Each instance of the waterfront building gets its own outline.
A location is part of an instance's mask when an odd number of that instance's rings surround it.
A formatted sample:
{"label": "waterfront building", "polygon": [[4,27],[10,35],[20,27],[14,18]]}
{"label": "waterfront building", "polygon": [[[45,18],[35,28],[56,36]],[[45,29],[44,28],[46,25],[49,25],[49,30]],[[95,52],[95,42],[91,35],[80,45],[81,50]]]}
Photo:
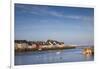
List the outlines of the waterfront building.
{"label": "waterfront building", "polygon": [[33,43],[32,46],[33,49],[36,48],[36,44]]}
{"label": "waterfront building", "polygon": [[42,48],[48,48],[48,46],[46,45],[42,45]]}
{"label": "waterfront building", "polygon": [[29,49],[32,49],[32,46],[30,45],[29,44],[27,48]]}
{"label": "waterfront building", "polygon": [[20,43],[16,43],[15,46],[16,49],[22,49],[22,44]]}
{"label": "waterfront building", "polygon": [[22,43],[21,45],[23,49],[26,49],[28,46],[28,44],[26,43]]}

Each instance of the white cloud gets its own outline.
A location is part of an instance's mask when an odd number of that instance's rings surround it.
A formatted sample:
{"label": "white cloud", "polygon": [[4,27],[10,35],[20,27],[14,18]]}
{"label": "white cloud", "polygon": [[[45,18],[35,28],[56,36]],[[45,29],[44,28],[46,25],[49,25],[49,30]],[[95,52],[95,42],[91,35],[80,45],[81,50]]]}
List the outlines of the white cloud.
{"label": "white cloud", "polygon": [[41,6],[35,6],[37,5],[32,6],[20,5],[16,5],[17,8],[21,8],[22,10],[22,12],[26,13],[25,12],[29,13],[33,15],[41,15],[39,16],[45,15],[57,17],[61,18],[70,19],[75,19],[88,20],[93,20],[93,15],[92,17],[88,16],[78,15],[64,14],[58,11],[52,10],[47,7],[49,6],[42,7],[41,9]]}

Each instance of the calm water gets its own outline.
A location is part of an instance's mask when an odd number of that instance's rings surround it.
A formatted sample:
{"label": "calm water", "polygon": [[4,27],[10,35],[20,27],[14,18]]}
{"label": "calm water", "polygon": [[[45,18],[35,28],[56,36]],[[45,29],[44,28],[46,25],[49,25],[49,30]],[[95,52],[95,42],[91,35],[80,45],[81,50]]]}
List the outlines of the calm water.
{"label": "calm water", "polygon": [[93,56],[90,56],[86,57],[86,56],[82,54],[82,49],[80,48],[75,48],[77,49],[73,49],[59,50],[48,51],[34,52],[21,53],[17,53],[15,57],[15,65],[21,65],[34,64],[38,64],[53,63],[65,62],[69,62],[84,61],[93,61],[94,60]]}

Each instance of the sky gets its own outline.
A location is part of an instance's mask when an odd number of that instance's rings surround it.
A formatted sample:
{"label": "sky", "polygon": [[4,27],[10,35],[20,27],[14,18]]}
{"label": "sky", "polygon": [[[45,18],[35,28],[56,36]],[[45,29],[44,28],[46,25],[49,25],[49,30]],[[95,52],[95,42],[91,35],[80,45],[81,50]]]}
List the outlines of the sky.
{"label": "sky", "polygon": [[15,4],[15,40],[23,40],[40,41],[45,41],[49,39],[53,40],[62,41],[66,44],[83,45],[93,45],[94,43],[94,9],[92,8],[75,7],[61,6],[54,6],[42,5],[26,4]]}

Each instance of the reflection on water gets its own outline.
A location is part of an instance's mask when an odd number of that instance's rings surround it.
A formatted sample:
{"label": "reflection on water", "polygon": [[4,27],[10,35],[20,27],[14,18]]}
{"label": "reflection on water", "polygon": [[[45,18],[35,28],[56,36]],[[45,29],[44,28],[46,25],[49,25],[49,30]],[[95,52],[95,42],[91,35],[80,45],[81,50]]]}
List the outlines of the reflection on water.
{"label": "reflection on water", "polygon": [[95,57],[91,54],[84,54],[84,57],[87,59],[85,60],[89,60],[91,57]]}
{"label": "reflection on water", "polygon": [[83,55],[82,53],[82,49],[70,49],[66,50],[60,50],[46,51],[41,51],[33,52],[21,53],[17,53],[15,56],[15,65],[22,65],[33,64],[37,64],[52,63],[67,62],[71,62],[82,61],[90,61],[94,60],[93,55]]}

